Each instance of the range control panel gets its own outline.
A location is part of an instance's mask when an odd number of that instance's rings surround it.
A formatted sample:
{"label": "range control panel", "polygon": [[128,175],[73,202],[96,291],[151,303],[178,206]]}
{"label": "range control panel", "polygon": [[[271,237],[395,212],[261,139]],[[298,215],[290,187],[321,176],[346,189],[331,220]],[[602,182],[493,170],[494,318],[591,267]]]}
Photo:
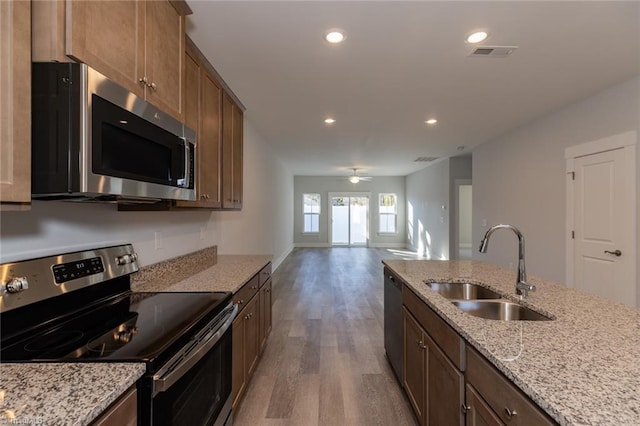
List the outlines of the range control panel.
{"label": "range control panel", "polygon": [[95,257],[93,258],[87,259],[55,265],[52,268],[56,284],[60,284],[68,281],[87,276],[104,272],[104,266],[101,257]]}

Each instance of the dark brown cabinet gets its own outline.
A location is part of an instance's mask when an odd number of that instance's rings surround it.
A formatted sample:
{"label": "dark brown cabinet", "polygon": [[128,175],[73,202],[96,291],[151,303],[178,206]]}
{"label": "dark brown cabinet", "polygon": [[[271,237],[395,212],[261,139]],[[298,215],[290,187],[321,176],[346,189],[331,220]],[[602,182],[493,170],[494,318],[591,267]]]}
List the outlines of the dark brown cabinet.
{"label": "dark brown cabinet", "polygon": [[448,358],[435,342],[408,310],[404,307],[404,341],[405,365],[403,383],[405,390],[414,409],[416,416],[422,425],[463,425],[463,418],[460,408],[464,400],[464,376]]}
{"label": "dark brown cabinet", "polygon": [[472,385],[466,385],[466,399],[467,405],[462,409],[466,414],[466,426],[504,426],[504,423],[500,420],[486,403],[479,395]]}
{"label": "dark brown cabinet", "polygon": [[271,301],[271,278],[264,282],[265,277],[270,277],[271,263],[268,263],[260,272],[255,275],[238,291],[233,296],[233,303],[239,306],[239,313],[233,323],[232,365],[232,391],[233,409],[237,407],[256,368],[270,332],[272,320]]}
{"label": "dark brown cabinet", "polygon": [[137,392],[135,386],[133,386],[122,396],[117,400],[95,420],[91,424],[91,426],[137,426]]}

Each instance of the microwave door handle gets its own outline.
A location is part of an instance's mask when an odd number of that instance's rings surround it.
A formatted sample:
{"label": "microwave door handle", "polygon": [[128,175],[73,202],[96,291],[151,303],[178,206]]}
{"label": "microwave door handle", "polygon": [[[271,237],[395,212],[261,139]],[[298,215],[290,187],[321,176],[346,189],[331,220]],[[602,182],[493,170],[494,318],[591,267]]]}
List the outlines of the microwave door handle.
{"label": "microwave door handle", "polygon": [[[187,358],[181,361],[179,365],[166,374],[161,370],[153,376],[153,384],[152,393],[154,397],[160,392],[166,391],[174,384],[201,359],[205,356],[210,349],[217,344],[224,334],[230,327],[238,312],[238,305],[234,304],[232,308],[227,311],[225,321],[216,331],[216,332],[207,339],[199,344],[190,354]],[[168,364],[173,365],[170,361]]]}
{"label": "microwave door handle", "polygon": [[190,175],[191,177],[190,168],[190,160],[191,148],[189,143],[186,138],[182,138],[184,142],[184,175],[182,180],[184,187],[189,188],[190,186]]}

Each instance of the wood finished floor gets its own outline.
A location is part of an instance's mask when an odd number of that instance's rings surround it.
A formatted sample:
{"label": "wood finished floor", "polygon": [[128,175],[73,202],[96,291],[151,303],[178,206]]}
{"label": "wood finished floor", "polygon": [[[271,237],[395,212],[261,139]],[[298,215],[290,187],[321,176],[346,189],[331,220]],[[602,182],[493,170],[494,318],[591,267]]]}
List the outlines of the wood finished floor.
{"label": "wood finished floor", "polygon": [[238,410],[234,415],[234,426],[275,425],[387,425],[391,426],[416,425],[410,407],[394,377],[384,353],[383,320],[383,269],[381,259],[394,257],[394,253],[383,249],[351,248],[314,249],[300,248],[293,251],[273,275],[273,328],[263,356]]}

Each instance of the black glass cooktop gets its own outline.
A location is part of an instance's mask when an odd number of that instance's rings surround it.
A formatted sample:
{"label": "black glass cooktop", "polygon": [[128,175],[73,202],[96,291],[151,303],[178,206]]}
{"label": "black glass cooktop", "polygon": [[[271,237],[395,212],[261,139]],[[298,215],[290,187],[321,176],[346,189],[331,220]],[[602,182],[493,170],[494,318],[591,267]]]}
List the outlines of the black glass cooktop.
{"label": "black glass cooktop", "polygon": [[33,332],[15,336],[9,341],[3,341],[0,350],[0,358],[3,362],[16,361],[142,361],[151,363],[173,352],[172,348],[184,345],[198,328],[218,315],[231,302],[231,293],[187,292],[175,292],[173,293],[125,293],[98,307]]}

